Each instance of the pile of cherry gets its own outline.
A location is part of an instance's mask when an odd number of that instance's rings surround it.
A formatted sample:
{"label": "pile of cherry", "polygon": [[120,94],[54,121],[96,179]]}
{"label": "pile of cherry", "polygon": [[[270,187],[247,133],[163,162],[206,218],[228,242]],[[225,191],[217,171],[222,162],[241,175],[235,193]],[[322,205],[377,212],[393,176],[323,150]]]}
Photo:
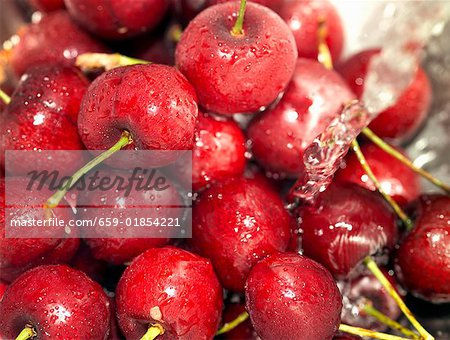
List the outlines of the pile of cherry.
{"label": "pile of cherry", "polygon": [[[424,71],[419,66],[414,78],[395,104],[379,114],[367,129],[382,138],[360,138],[360,153],[349,152],[330,186],[310,205],[292,198],[285,189],[304,174],[303,152],[348,103],[362,96],[369,61],[379,50],[364,51],[344,62],[339,60],[345,38],[337,11],[326,0],[260,0],[246,3],[220,0],[31,0],[31,4],[43,13],[42,19],[21,29],[1,53],[5,65],[19,80],[9,98],[7,82],[1,93],[2,166],[0,231],[0,339],[211,339],[217,336],[229,339],[357,339],[362,336],[384,339],[434,339],[416,320],[400,297],[406,293],[435,304],[450,302],[450,199],[447,192],[421,196],[419,173],[448,191],[448,187],[409,163],[399,146],[392,147],[381,139],[397,144],[410,140],[426,120],[431,101],[431,87]],[[11,198],[27,195],[30,206],[42,204],[61,220],[85,217],[81,208],[74,214],[56,209],[65,192],[36,191],[24,193],[16,189],[32,164],[23,163],[13,174],[4,172],[4,150],[192,150],[194,199],[191,240],[120,238],[5,238],[5,176],[12,177]],[[113,191],[88,197],[93,204],[117,205],[125,217],[127,205],[149,193],[136,191],[125,199]],[[176,189],[158,193],[160,202],[174,205],[182,199]],[[43,219],[47,209],[17,211],[16,219]],[[175,182],[183,177],[172,165],[177,159],[155,159],[155,167],[172,167]],[[321,65],[327,57],[336,63],[336,71]],[[396,322],[403,311],[412,324]],[[407,223],[396,214],[405,213]],[[161,208],[158,217],[169,213]]]}

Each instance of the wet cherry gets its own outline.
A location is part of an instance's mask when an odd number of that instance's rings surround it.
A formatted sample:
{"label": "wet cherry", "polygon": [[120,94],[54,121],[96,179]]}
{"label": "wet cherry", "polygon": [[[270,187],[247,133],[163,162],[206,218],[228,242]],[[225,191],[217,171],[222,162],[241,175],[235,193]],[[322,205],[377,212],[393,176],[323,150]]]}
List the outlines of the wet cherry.
{"label": "wet cherry", "polygon": [[82,272],[63,265],[50,265],[38,267],[28,271],[22,275],[12,284],[7,289],[0,305],[0,335],[7,339],[14,339],[28,325],[32,327],[38,339],[92,339],[102,340],[106,338],[109,330],[110,315],[108,298],[99,285],[90,279]]}
{"label": "wet cherry", "polygon": [[119,326],[127,339],[138,339],[142,337],[150,326],[156,324],[163,328],[164,334],[157,337],[163,339],[212,339],[219,325],[222,306],[222,290],[216,277],[210,262],[203,258],[178,248],[167,247],[150,249],[136,258],[126,270],[119,282],[116,292],[117,311]]}
{"label": "wet cherry", "polygon": [[[426,118],[431,104],[432,92],[431,85],[426,74],[420,66],[410,84],[404,91],[395,104],[383,111],[373,120],[369,126],[378,136],[385,138],[394,139],[402,141],[411,138],[414,134],[419,129]],[[341,74],[358,97],[362,96],[364,89],[364,82],[368,69],[369,63],[372,57],[378,53],[378,50],[366,50],[355,55],[337,67],[338,72]]]}
{"label": "wet cherry", "polygon": [[342,307],[341,295],[337,286],[330,273],[320,264],[306,257],[292,253],[276,253],[257,263],[250,272],[246,285],[246,304],[253,326],[260,337],[264,339],[296,339],[300,340],[321,339],[331,339],[336,332],[340,323],[340,315]]}
{"label": "wet cherry", "polygon": [[301,174],[304,168],[303,161],[303,153],[307,146],[319,135],[332,119],[338,115],[345,104],[355,98],[345,83],[336,72],[328,70],[316,61],[304,59],[298,59],[293,79],[280,102],[273,108],[255,117],[248,128],[248,136],[251,142],[251,151],[260,164],[269,171],[279,173],[284,176],[297,177]]}
{"label": "wet cherry", "polygon": [[247,6],[242,29],[237,32],[233,32],[233,28],[239,8],[239,2],[227,2],[206,9],[193,19],[185,30],[177,46],[175,58],[177,66],[193,85],[199,97],[199,103],[208,111],[222,114],[245,113],[254,112],[272,103],[285,88],[292,77],[297,56],[295,42],[291,32],[281,18],[268,8],[249,2]]}
{"label": "wet cherry", "polygon": [[223,286],[227,289],[235,291],[243,291],[246,278],[252,266],[260,260],[270,254],[279,251],[285,251],[290,240],[291,228],[295,223],[293,219],[284,208],[283,203],[278,194],[259,181],[241,178],[234,178],[218,184],[201,193],[193,208],[192,237],[189,241],[195,252],[210,259]]}
{"label": "wet cherry", "polygon": [[407,290],[416,296],[435,303],[450,302],[450,197],[436,194],[421,196],[415,207],[417,215],[414,228],[401,243],[396,255],[395,262],[396,272],[401,282]]}

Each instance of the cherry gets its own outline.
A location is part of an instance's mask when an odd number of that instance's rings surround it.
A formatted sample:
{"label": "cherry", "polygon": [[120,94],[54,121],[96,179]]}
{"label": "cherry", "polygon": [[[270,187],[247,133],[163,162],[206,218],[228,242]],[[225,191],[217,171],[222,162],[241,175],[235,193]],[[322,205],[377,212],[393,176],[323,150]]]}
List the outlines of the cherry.
{"label": "cherry", "polygon": [[[432,92],[431,86],[427,76],[423,69],[419,66],[415,75],[410,84],[404,91],[398,99],[396,103],[382,112],[373,120],[369,126],[378,136],[385,138],[403,141],[412,137],[426,119],[431,104]],[[361,98],[364,90],[364,82],[367,74],[369,62],[373,56],[380,52],[375,49],[361,52],[355,55],[342,64],[337,67],[338,72],[342,75],[357,96]]]}
{"label": "cherry", "polygon": [[[297,55],[294,38],[285,23],[273,12],[268,8],[249,2],[246,7],[244,23],[242,5],[240,10],[237,2],[228,2],[207,8],[191,21],[183,33],[180,41],[177,46],[175,56],[176,64],[180,70],[189,80],[196,90],[199,97],[199,103],[209,112],[224,114],[245,113],[254,112],[272,103],[285,88],[293,75]],[[234,24],[239,10],[238,21]]]}
{"label": "cherry", "polygon": [[110,39],[122,39],[138,35],[155,28],[162,20],[169,7],[169,1],[165,0],[141,0],[130,3],[119,0],[64,0],[70,14],[80,25],[101,38]]}
{"label": "cherry", "polygon": [[138,339],[142,337],[150,325],[157,325],[164,329],[160,339],[208,339],[213,338],[219,324],[222,306],[222,290],[209,261],[191,253],[177,248],[168,247],[150,249],[135,259],[125,271],[118,284],[116,292],[117,314],[120,328],[127,339]]}
{"label": "cherry", "polygon": [[[120,190],[115,187],[105,190],[94,190],[87,193],[86,204],[88,208],[80,209],[80,215],[87,220],[117,218],[124,222],[128,218],[132,219],[151,218],[153,221],[172,218],[182,218],[182,209],[173,208],[182,205],[181,197],[170,181],[166,179],[165,189],[161,191],[151,190],[136,190],[135,186],[128,194],[124,194],[127,189]],[[153,238],[136,237],[139,228],[120,224],[116,227],[105,224],[102,226],[98,224],[88,230],[85,241],[91,249],[94,258],[107,261],[114,264],[122,264],[128,262],[148,249],[165,245],[171,240],[167,237],[158,237],[156,228]],[[131,174],[109,171],[108,173],[100,174],[100,178],[104,177],[113,178],[117,175],[128,180]],[[105,234],[118,235],[114,238],[104,238]],[[155,177],[164,177],[162,173],[156,172]],[[127,181],[123,186],[134,185]]]}
{"label": "cherry", "polygon": [[[413,201],[419,196],[421,189],[420,178],[415,172],[380,148],[372,144],[366,144],[360,148],[374,174],[380,183],[383,190],[399,204],[404,205]],[[335,175],[335,180],[342,181],[352,182],[373,191],[376,191],[376,187],[367,175],[359,162],[355,153],[350,153],[345,159],[341,168]],[[406,153],[396,146],[396,150],[404,154]]]}
{"label": "cherry", "polygon": [[416,204],[417,216],[414,229],[407,235],[400,245],[395,258],[395,265],[396,272],[400,281],[409,292],[418,297],[435,303],[450,302],[450,217],[450,198],[447,196],[436,194],[421,196]]}
{"label": "cherry", "polygon": [[6,290],[8,286],[9,285],[5,283],[0,281],[0,303]]}
{"label": "cherry", "polygon": [[[116,68],[104,73],[94,80],[83,99],[79,114],[78,125],[80,136],[86,147],[91,150],[105,150],[117,143],[125,131],[130,134],[129,143],[124,149],[135,150],[183,150],[192,149],[194,137],[194,131],[198,112],[195,91],[182,74],[172,67],[154,64],[147,64]],[[162,166],[174,161],[174,155],[166,153],[159,158],[155,157],[152,164],[156,166]]]}
{"label": "cherry", "polygon": [[[249,2],[251,2],[259,4],[267,7],[271,9],[276,12],[280,9],[281,5],[286,1],[284,0],[249,0]],[[234,0],[206,0],[207,6],[210,6],[221,3],[233,1]]]}
{"label": "cherry", "polygon": [[251,142],[251,150],[256,159],[269,171],[279,173],[283,176],[297,177],[304,171],[303,152],[324,129],[332,119],[338,116],[344,104],[352,100],[354,96],[340,76],[332,70],[328,70],[316,61],[304,59],[298,59],[293,79],[280,102],[273,108],[255,117],[251,122],[248,128],[248,136]]}
{"label": "cherry", "polygon": [[42,12],[49,12],[58,10],[64,8],[64,0],[30,0],[33,7],[37,9]]}
{"label": "cherry", "polygon": [[291,227],[295,222],[284,208],[283,203],[277,194],[259,181],[241,178],[233,178],[213,186],[209,189],[201,193],[193,208],[192,217],[192,238],[188,240],[195,252],[210,259],[224,288],[236,291],[243,291],[246,278],[253,265],[263,258],[272,253],[286,250],[291,236]]}
{"label": "cherry", "polygon": [[0,335],[8,339],[12,339],[19,335],[24,328],[32,328],[37,339],[93,339],[104,340],[108,334],[110,318],[108,299],[101,287],[90,279],[82,272],[63,265],[48,265],[31,269],[22,275],[8,287],[0,305]]}
{"label": "cherry", "polygon": [[[48,190],[34,190],[23,192],[28,184],[28,180],[24,178],[10,178],[8,186],[8,204],[5,200],[5,183],[3,178],[0,183],[0,280],[11,282],[28,269],[44,264],[48,264],[68,262],[73,256],[77,250],[79,244],[78,233],[77,229],[71,229],[71,238],[55,238],[55,236],[63,236],[59,227],[52,228],[48,227],[44,232],[42,229],[30,228],[30,236],[37,231],[41,233],[40,238],[16,238],[10,237],[6,238],[6,225],[11,226],[11,220],[44,220],[44,212],[41,207],[48,195]],[[54,209],[55,217],[68,223],[68,220],[74,218],[70,209],[66,208]],[[11,233],[17,232],[16,228],[10,227]],[[20,207],[16,208],[12,205],[20,203]],[[42,233],[49,236],[49,238],[42,237]],[[11,206],[9,211],[5,210],[7,206]]]}
{"label": "cherry", "polygon": [[264,339],[296,339],[300,340],[319,339],[331,339],[336,332],[340,323],[340,315],[342,307],[341,295],[337,286],[330,273],[320,264],[306,257],[292,253],[275,253],[255,265],[250,272],[246,285],[246,304],[253,326],[260,337]]}
{"label": "cherry", "polygon": [[381,255],[395,246],[397,237],[397,229],[395,216],[381,196],[377,194],[352,183],[333,183],[328,189],[319,195],[316,206],[300,208],[299,213],[301,218],[300,229],[302,233],[302,245],[304,254],[324,265],[338,279],[359,275],[361,262],[369,255],[375,255],[379,261],[384,260]]}
{"label": "cherry", "polygon": [[333,338],[333,340],[361,340],[362,338],[358,336],[346,333],[344,333],[338,332]]}
{"label": "cherry", "polygon": [[60,63],[69,66],[74,64],[76,57],[80,54],[90,52],[107,52],[107,49],[100,43],[94,40],[75,24],[71,20],[68,14],[64,11],[58,11],[47,14],[37,23],[30,24],[22,29],[18,34],[20,41],[11,49],[9,60],[12,67],[17,75],[22,75],[29,67],[44,64],[56,64]]}
{"label": "cherry", "polygon": [[319,46],[318,31],[319,25],[325,24],[327,31],[326,43],[330,51],[333,60],[338,60],[343,49],[344,43],[344,31],[340,17],[336,9],[330,1],[326,0],[303,0],[301,1],[283,1],[278,11],[280,15],[286,22],[293,33],[297,44],[298,52],[299,57],[313,59],[317,59],[318,55],[318,44]]}

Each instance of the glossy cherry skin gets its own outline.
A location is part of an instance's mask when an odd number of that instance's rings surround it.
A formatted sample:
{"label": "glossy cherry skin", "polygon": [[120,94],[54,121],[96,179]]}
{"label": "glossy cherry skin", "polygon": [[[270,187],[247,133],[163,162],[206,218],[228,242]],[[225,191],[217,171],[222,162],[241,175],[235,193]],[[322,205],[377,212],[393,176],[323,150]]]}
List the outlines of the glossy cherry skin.
{"label": "glossy cherry skin", "polygon": [[246,279],[251,268],[260,260],[270,254],[279,251],[285,251],[288,245],[294,220],[284,208],[281,198],[273,191],[258,181],[241,178],[234,178],[218,184],[201,193],[193,208],[192,225],[192,238],[188,240],[195,252],[210,259],[224,288],[239,292],[243,291]]}
{"label": "glossy cherry skin", "polygon": [[[425,120],[428,114],[432,99],[432,91],[430,82],[424,70],[419,66],[416,73],[411,82],[400,96],[395,104],[383,111],[370,123],[369,127],[380,137],[402,141],[409,139],[415,134]],[[372,57],[378,53],[378,50],[366,50],[355,55],[337,67],[338,72],[342,75],[357,96],[361,97],[364,90],[364,83],[368,68],[369,63]]]}
{"label": "glossy cherry skin", "polygon": [[285,20],[292,32],[295,38],[298,50],[299,57],[313,59],[317,59],[318,53],[318,31],[320,22],[325,21],[327,32],[326,42],[331,54],[333,60],[338,60],[343,49],[344,43],[344,31],[340,17],[334,5],[329,0],[304,0],[300,1],[283,1],[278,11],[279,15]]}
{"label": "glossy cherry skin", "polygon": [[318,197],[317,206],[300,208],[299,213],[301,222],[299,226],[302,231],[302,244],[304,255],[308,256],[322,264],[332,273],[335,278],[341,279],[358,275],[360,266],[365,257],[380,255],[392,249],[396,243],[397,233],[396,217],[382,197],[378,194],[351,183],[334,183]]}
{"label": "glossy cherry skin", "polygon": [[406,289],[414,295],[425,300],[435,303],[441,303],[450,302],[450,198],[447,196],[436,194],[434,195],[422,195],[416,205],[418,215],[416,219],[414,228],[401,243],[396,255],[395,262],[396,273],[400,281]]}
{"label": "glossy cherry skin", "polygon": [[[0,183],[0,280],[7,282],[11,282],[28,269],[44,264],[64,263],[70,261],[78,248],[79,242],[77,229],[72,229],[72,238],[54,238],[54,236],[63,236],[60,228],[49,228],[42,232],[47,232],[51,238],[14,238],[10,237],[6,238],[6,233],[5,226],[10,224],[12,220],[29,220],[33,219],[40,220],[44,220],[44,210],[41,208],[35,208],[41,206],[51,194],[47,189],[35,190],[23,192],[22,190],[28,184],[28,180],[24,178],[12,178],[7,192],[9,202],[7,206],[11,205],[11,209],[7,215],[5,196],[5,183],[3,178]],[[54,216],[66,222],[74,217],[70,209],[66,208],[57,208],[53,210]],[[14,209],[14,204],[20,204],[23,208]],[[36,232],[38,227],[33,227],[30,232]],[[16,232],[15,228],[9,231]],[[23,198],[25,194],[26,199]]]}
{"label": "glossy cherry skin", "polygon": [[257,263],[250,272],[246,285],[246,304],[253,326],[260,337],[264,339],[296,339],[300,340],[321,339],[331,339],[336,332],[340,322],[340,315],[342,307],[342,298],[338,288],[330,273],[320,264],[306,257],[292,253],[276,253]]}
{"label": "glossy cherry skin", "polygon": [[[404,205],[413,201],[419,196],[421,191],[420,178],[418,174],[378,147],[372,144],[364,144],[361,149],[369,165],[384,191],[394,199],[399,205]],[[355,153],[351,152],[345,158],[340,170],[335,174],[335,180],[355,183],[372,191],[376,191],[375,186],[365,172],[357,158]],[[395,148],[400,152],[406,154],[401,148]]]}
{"label": "glossy cherry skin", "polygon": [[110,316],[108,299],[101,286],[90,279],[82,272],[63,265],[50,265],[38,267],[28,271],[22,275],[12,284],[8,288],[0,305],[0,335],[8,339],[14,339],[28,323],[36,330],[38,339],[95,339],[102,340],[106,338],[109,331]]}
{"label": "glossy cherry skin", "polygon": [[169,7],[169,1],[165,0],[135,0],[131,2],[124,0],[64,0],[68,10],[75,21],[94,34],[105,39],[123,39],[141,34],[153,29],[160,23]]}
{"label": "glossy cherry skin", "polygon": [[316,61],[305,59],[298,59],[293,78],[280,102],[273,108],[262,113],[254,118],[249,125],[247,133],[251,144],[252,153],[261,165],[268,171],[278,173],[283,176],[297,177],[304,171],[303,152],[310,144],[341,111],[344,105],[355,98],[353,94],[345,83],[336,72],[326,69]]}
{"label": "glossy cherry skin", "polygon": [[177,46],[175,55],[176,65],[194,86],[199,97],[199,104],[204,107],[206,111],[222,114],[251,113],[271,104],[286,87],[293,74],[297,57],[295,42],[291,32],[281,18],[268,8],[249,2],[247,4],[243,28],[244,36],[233,36],[231,32],[239,7],[239,2],[227,2],[206,9],[193,19],[185,30]]}
{"label": "glossy cherry skin", "polygon": [[109,52],[103,45],[92,38],[74,23],[71,20],[66,11],[57,11],[48,14],[41,19],[38,23],[30,24],[26,26],[17,33],[20,38],[20,42],[11,49],[9,62],[17,75],[22,75],[29,67],[44,64],[55,64],[59,63],[69,66],[74,64],[76,57],[80,54],[90,52]]}
{"label": "glossy cherry skin", "polygon": [[158,323],[166,330],[163,335],[157,336],[163,339],[212,339],[219,325],[222,307],[222,290],[210,262],[203,258],[181,249],[171,247],[150,249],[135,259],[125,271],[118,284],[116,292],[117,314],[120,328],[127,339],[138,339],[142,337],[150,324]]}
{"label": "glossy cherry skin", "polygon": [[[166,179],[167,189],[161,191],[151,190],[136,190],[135,186],[127,196],[124,190],[119,190],[115,187],[108,190],[95,190],[88,192],[86,202],[89,208],[79,210],[83,219],[92,220],[96,218],[117,218],[123,223],[114,228],[115,238],[95,237],[113,229],[113,227],[105,225],[103,226],[97,225],[89,230],[89,238],[85,238],[85,241],[91,249],[92,253],[95,258],[119,265],[130,261],[148,249],[156,247],[161,247],[168,244],[171,239],[167,237],[141,238],[136,237],[137,227],[128,226],[124,223],[127,218],[132,219],[149,218],[156,220],[175,218],[182,218],[182,209],[172,208],[183,204],[179,194],[172,183]],[[130,174],[119,172],[109,172],[105,175],[113,179],[115,174],[128,179]],[[163,175],[157,173],[155,177]]]}
{"label": "glossy cherry skin", "polygon": [[31,0],[31,2],[32,6],[42,12],[49,12],[58,10],[64,8],[64,0]]}
{"label": "glossy cherry skin", "polygon": [[[119,140],[122,133],[126,130],[130,133],[133,142],[124,149],[133,150],[185,150],[192,149],[194,137],[194,131],[198,113],[195,91],[183,75],[173,67],[162,65],[151,64],[122,67],[116,68],[101,75],[92,83],[83,99],[79,114],[78,127],[81,138],[86,147],[91,150],[104,150],[110,148]],[[154,166],[162,166],[174,160],[170,159],[154,159]]]}
{"label": "glossy cherry skin", "polygon": [[[377,278],[372,275],[363,275],[342,284],[343,288],[341,292],[343,296],[342,322],[354,326],[369,329],[376,331],[385,331],[387,326],[381,323],[374,318],[365,314],[363,309],[364,305],[368,305],[372,306],[379,311],[393,320],[397,320],[402,313],[395,301],[384,288]],[[397,285],[393,277],[390,276],[388,272],[382,269],[385,275],[391,282],[394,287]]]}

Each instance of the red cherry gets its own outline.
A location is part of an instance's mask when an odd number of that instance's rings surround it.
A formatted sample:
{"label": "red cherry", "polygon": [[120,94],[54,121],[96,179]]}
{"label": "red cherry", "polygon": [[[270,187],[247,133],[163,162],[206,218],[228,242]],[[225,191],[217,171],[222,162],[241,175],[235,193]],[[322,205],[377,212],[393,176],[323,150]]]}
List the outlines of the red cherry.
{"label": "red cherry", "polygon": [[292,177],[298,177],[303,171],[303,153],[306,148],[340,112],[344,104],[352,100],[354,96],[340,76],[332,70],[328,70],[316,61],[304,59],[298,59],[293,79],[280,102],[272,109],[257,116],[252,120],[248,129],[248,136],[251,142],[252,153],[259,162],[268,170]]}
{"label": "red cherry", "polygon": [[392,248],[396,244],[397,236],[396,218],[390,208],[380,195],[351,183],[334,183],[319,196],[316,206],[300,208],[299,213],[301,218],[302,244],[304,254],[324,265],[337,278],[345,278],[351,276],[355,276],[359,273],[360,265],[365,257],[372,255],[381,255]]}
{"label": "red cherry", "polygon": [[227,2],[206,9],[193,19],[185,30],[177,46],[175,56],[176,64],[180,70],[189,80],[196,90],[199,97],[199,103],[208,111],[222,114],[245,113],[254,112],[272,103],[285,88],[292,77],[297,56],[294,38],[285,23],[273,12],[268,8],[249,2],[246,8],[242,35],[235,35],[231,33],[240,4],[236,2]]}
{"label": "red cherry", "polygon": [[32,6],[42,12],[49,12],[58,10],[64,8],[64,0],[31,0],[31,2]]}
{"label": "red cherry", "polygon": [[107,49],[100,43],[93,39],[72,22],[68,14],[64,11],[56,11],[45,16],[38,23],[30,24],[22,29],[18,34],[20,38],[19,43],[12,49],[9,61],[17,75],[22,75],[29,67],[44,64],[52,64],[59,63],[70,66],[74,64],[76,57],[80,54],[90,52],[107,52]]}
{"label": "red cherry", "polygon": [[29,324],[34,330],[38,339],[93,339],[104,340],[108,334],[110,318],[108,299],[101,287],[81,272],[63,265],[51,265],[34,268],[22,275],[8,287],[0,305],[0,335],[8,339],[13,339]]}
{"label": "red cherry", "polygon": [[[101,75],[92,83],[83,99],[79,114],[78,127],[81,138],[87,148],[91,150],[105,150],[114,145],[120,138],[124,131],[129,131],[133,142],[125,148],[131,150],[185,150],[193,148],[194,132],[198,112],[195,91],[182,74],[172,67],[154,64],[116,68]],[[154,165],[161,166],[174,160],[172,154],[153,161]]]}
{"label": "red cherry", "polygon": [[278,13],[286,22],[293,33],[296,41],[299,57],[313,59],[317,59],[319,42],[318,37],[318,30],[321,22],[325,23],[327,30],[326,42],[331,54],[333,60],[339,59],[344,46],[344,31],[340,17],[335,7],[327,0],[304,0],[300,1],[283,1]]}
{"label": "red cherry", "polygon": [[107,39],[123,39],[141,34],[153,29],[160,23],[169,7],[169,1],[165,0],[135,0],[131,2],[120,0],[64,0],[70,15],[83,27],[98,36]]}
{"label": "red cherry", "polygon": [[421,196],[417,204],[416,208],[418,215],[415,222],[415,227],[406,237],[402,242],[397,252],[395,261],[396,265],[396,272],[401,282],[407,290],[417,297],[436,303],[450,302],[450,197],[436,194]]}
{"label": "red cherry", "polygon": [[342,307],[342,298],[336,284],[331,275],[324,267],[312,260],[300,255],[291,253],[282,254],[276,253],[257,263],[250,272],[246,285],[246,305],[253,325],[259,336],[264,339],[295,339],[300,340],[323,339],[331,339],[336,332],[340,322],[340,315]]}
{"label": "red cherry", "polygon": [[[49,191],[44,189],[28,191],[24,194],[24,189],[28,184],[28,180],[24,178],[10,178],[8,186],[8,206],[20,203],[21,208],[16,208],[12,207],[7,214],[6,210],[5,191],[5,183],[3,179],[0,182],[0,272],[0,280],[11,282],[28,269],[44,264],[62,263],[70,261],[78,248],[79,242],[77,229],[72,229],[72,238],[6,238],[6,233],[5,226],[11,226],[11,220],[44,220],[44,211],[41,207],[43,203],[49,195]],[[54,216],[59,219],[64,220],[67,225],[69,219],[75,219],[70,209],[66,208],[54,209]],[[59,227],[49,227],[44,231],[35,227],[29,231],[35,233],[36,231],[43,232],[50,236],[60,236],[62,232]],[[12,233],[17,232],[16,228],[9,229]]]}
{"label": "red cherry", "polygon": [[[361,150],[384,191],[398,203],[403,205],[411,202],[419,196],[421,191],[420,178],[414,171],[378,147],[372,144],[362,145]],[[357,158],[355,153],[349,153],[345,159],[343,164],[335,176],[336,180],[341,181],[352,182],[373,191],[376,191],[376,187],[365,172]],[[406,153],[396,146],[396,150],[404,154]]]}
{"label": "red cherry", "polygon": [[[423,69],[419,66],[417,72],[409,86],[407,87],[398,99],[396,103],[382,112],[373,120],[369,126],[378,136],[385,138],[403,140],[408,139],[414,135],[426,119],[431,104],[432,92],[431,86],[427,76]],[[376,50],[366,50],[355,55],[342,64],[337,67],[337,69],[358,97],[362,96],[364,89],[364,83],[367,72],[370,59],[380,51]]]}
{"label": "red cherry", "polygon": [[9,285],[5,283],[0,281],[0,303],[6,290],[8,286]]}
{"label": "red cherry", "polygon": [[258,181],[241,178],[235,178],[213,186],[209,189],[201,193],[193,208],[192,227],[192,237],[189,241],[195,251],[210,259],[223,286],[227,289],[235,291],[243,291],[246,278],[253,265],[266,256],[277,251],[285,251],[289,243],[291,232],[291,227],[295,222],[284,208],[283,203],[278,194]]}
{"label": "red cherry", "polygon": [[142,337],[150,324],[157,323],[164,328],[164,334],[159,336],[163,339],[212,339],[219,324],[222,306],[222,290],[209,261],[196,255],[180,249],[171,247],[150,249],[135,259],[125,271],[118,284],[116,292],[117,314],[120,328],[127,339],[138,339]]}
{"label": "red cherry", "polygon": [[[249,2],[251,2],[259,4],[267,7],[271,9],[276,12],[277,12],[285,0],[249,0]],[[206,0],[207,4],[207,6],[211,6],[216,4],[234,1],[235,0]]]}

